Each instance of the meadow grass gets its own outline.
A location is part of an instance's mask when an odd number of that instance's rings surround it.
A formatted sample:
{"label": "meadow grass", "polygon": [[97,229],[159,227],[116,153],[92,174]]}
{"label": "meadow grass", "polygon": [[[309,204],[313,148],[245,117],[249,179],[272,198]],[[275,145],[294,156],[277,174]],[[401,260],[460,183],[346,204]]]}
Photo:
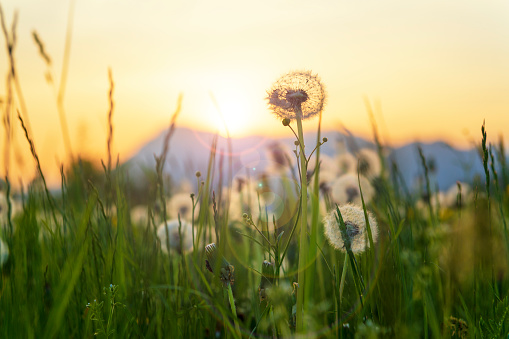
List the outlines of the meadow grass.
{"label": "meadow grass", "polygon": [[[218,203],[217,173],[213,172],[216,148],[212,146],[209,166],[203,185],[199,176],[191,199],[200,202],[199,218],[191,221],[195,230],[192,252],[162,251],[152,210],[148,208],[149,224],[136,224],[130,218],[130,186],[123,167],[118,164],[114,170],[88,168],[85,161],[79,160],[66,172],[62,171],[62,186],[59,194],[50,193],[41,170],[23,194],[23,212],[2,220],[2,236],[11,254],[1,268],[0,313],[2,337],[136,337],[284,337],[296,335],[296,314],[299,247],[295,231],[300,223],[298,210],[280,228],[268,227],[272,221],[252,220],[248,214],[241,222],[232,218],[225,222],[228,205]],[[402,191],[398,173],[374,179],[376,198],[360,207],[375,214],[379,229],[378,241],[374,242],[368,224],[369,246],[361,255],[336,250],[325,240],[321,212],[317,219],[316,254],[308,282],[303,319],[306,337],[505,337],[509,330],[506,209],[508,201],[507,190],[500,182],[506,171],[498,162],[500,149],[487,145],[484,127],[480,148],[490,186],[474,180],[474,199],[469,200],[457,193],[463,207],[446,212],[432,201],[426,159],[420,151],[425,183],[426,209],[418,209],[418,195]],[[205,247],[210,242],[222,243],[217,252],[231,265],[231,282],[207,270]],[[168,199],[160,168],[149,192],[158,192],[146,197],[152,201]],[[27,142],[39,167],[36,148],[25,127]],[[214,272],[224,272],[218,259]],[[310,221],[316,207],[309,203]],[[14,195],[6,177],[7,193]]]}
{"label": "meadow grass", "polygon": [[[358,232],[343,217],[330,192],[319,184],[326,171],[319,148],[325,142],[319,121],[316,146],[306,155],[301,121],[297,119],[294,167],[281,172],[233,183],[231,138],[226,155],[217,148],[217,137],[212,141],[207,169],[196,173],[196,185],[186,189],[192,209],[190,220],[182,220],[185,210],[169,211],[166,204],[175,194],[164,169],[181,103],[180,97],[155,166],[141,189],[132,183],[126,167],[112,161],[113,125],[113,77],[110,69],[107,158],[101,169],[72,152],[62,104],[64,88],[59,89],[58,101],[62,132],[71,163],[61,167],[61,183],[59,191],[51,191],[46,183],[23,103],[18,119],[37,169],[37,178],[14,192],[10,180],[8,163],[4,164],[7,174],[1,188],[7,205],[1,205],[0,235],[9,253],[4,262],[4,249],[0,247],[0,338],[64,337],[157,338],[321,337],[326,338],[506,338],[509,332],[509,237],[506,217],[509,206],[509,176],[502,138],[497,147],[487,144],[486,126],[481,126],[480,156],[486,179],[471,178],[472,194],[467,196],[466,187],[459,182],[455,205],[442,206],[430,175],[433,166],[419,148],[423,187],[412,191],[406,185],[396,163],[387,163],[385,146],[381,143],[370,105],[366,102],[382,172],[368,178],[375,195],[368,200],[360,181],[367,179],[357,170],[359,196],[357,205],[362,211],[366,229],[363,250],[354,252],[349,236]],[[5,160],[10,158],[13,121],[9,120],[14,94],[23,102],[13,55],[9,54],[11,69],[4,117],[6,134]],[[331,245],[324,233],[324,217],[333,212],[345,246],[340,249]],[[146,218],[136,220],[130,212],[142,201],[146,205]],[[14,24],[10,34],[0,13],[10,52],[15,43]],[[265,197],[269,193],[281,199],[280,210],[272,210]],[[163,221],[177,219],[179,228],[162,227],[165,237],[157,236]],[[315,160],[314,172],[307,177],[310,160]],[[35,34],[42,57],[48,56]],[[255,184],[258,188],[254,193],[243,188]],[[23,207],[15,213],[14,202],[19,202]],[[370,214],[375,218],[378,232],[370,219]],[[293,129],[289,120],[282,124]]]}

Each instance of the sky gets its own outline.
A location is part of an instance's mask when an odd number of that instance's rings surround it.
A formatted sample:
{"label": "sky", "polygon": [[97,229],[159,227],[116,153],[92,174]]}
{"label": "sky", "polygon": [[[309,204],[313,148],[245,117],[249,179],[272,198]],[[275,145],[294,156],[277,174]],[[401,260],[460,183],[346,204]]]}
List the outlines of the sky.
{"label": "sky", "polygon": [[[348,130],[355,134],[371,138],[371,126],[365,103],[367,99],[376,108],[375,117],[384,141],[391,145],[400,145],[406,142],[444,140],[457,147],[468,148],[473,141],[480,142],[482,124],[485,119],[489,138],[494,143],[509,127],[509,4],[505,1],[320,1],[261,1],[65,0],[0,0],[8,28],[17,11],[17,43],[14,52],[17,74],[34,142],[45,171],[57,181],[59,164],[67,162],[56,102],[56,93],[60,87],[67,33],[71,36],[64,100],[72,151],[90,157],[106,159],[110,84],[108,74],[110,68],[114,83],[113,154],[125,160],[167,127],[181,93],[184,99],[176,125],[226,134],[221,114],[232,137],[251,135],[289,136],[291,132],[269,112],[265,97],[273,82],[290,71],[309,70],[320,77],[327,90],[327,103],[323,112],[323,129]],[[11,156],[11,176],[33,172],[34,166],[17,119],[13,119],[15,125]],[[6,80],[9,68],[4,36],[0,36],[0,90],[2,116],[5,116]],[[40,55],[32,37],[33,30],[37,32],[51,60],[49,69]],[[318,119],[304,122],[304,130],[316,130]],[[5,149],[5,130],[2,125],[1,150]],[[52,73],[53,84],[46,82],[45,73]],[[15,109],[23,111],[17,96]]]}

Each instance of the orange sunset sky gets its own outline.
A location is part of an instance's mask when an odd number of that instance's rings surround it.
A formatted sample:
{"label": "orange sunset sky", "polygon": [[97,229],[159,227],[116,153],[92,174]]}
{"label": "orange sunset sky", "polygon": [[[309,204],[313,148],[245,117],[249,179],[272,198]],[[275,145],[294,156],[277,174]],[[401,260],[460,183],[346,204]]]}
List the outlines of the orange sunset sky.
{"label": "orange sunset sky", "polygon": [[[183,94],[182,110],[176,125],[224,133],[223,124],[211,98],[212,93],[220,107],[232,136],[237,137],[252,134],[289,136],[290,132],[266,109],[265,92],[278,77],[291,70],[311,70],[320,76],[327,89],[328,97],[323,117],[324,129],[348,129],[356,134],[370,137],[370,125],[363,98],[380,103],[381,110],[376,115],[385,141],[395,145],[414,140],[427,141],[443,139],[458,147],[469,147],[472,139],[480,140],[480,127],[485,118],[489,139],[494,143],[502,133],[508,140],[509,114],[509,1],[319,1],[237,1],[89,0],[12,0],[0,2],[9,28],[17,10],[17,43],[14,53],[19,80],[36,146],[45,170],[58,179],[58,164],[66,161],[56,102],[55,89],[45,79],[47,68],[32,37],[32,31],[37,31],[51,60],[51,71],[57,90],[60,83],[68,22],[72,17],[69,66],[64,101],[73,152],[106,159],[106,147],[109,80],[107,71],[111,66],[114,82],[114,154],[120,153],[120,160],[128,159],[142,145],[167,127],[179,94]],[[33,161],[17,121],[13,119],[15,142],[12,146],[11,175],[33,171]],[[0,47],[0,91],[2,114],[5,115],[6,79],[9,68],[4,35]],[[317,118],[303,125],[308,130],[316,128]],[[3,156],[5,130],[2,126],[0,143]],[[16,154],[25,156],[25,162],[14,161]],[[16,95],[16,110],[20,106]]]}

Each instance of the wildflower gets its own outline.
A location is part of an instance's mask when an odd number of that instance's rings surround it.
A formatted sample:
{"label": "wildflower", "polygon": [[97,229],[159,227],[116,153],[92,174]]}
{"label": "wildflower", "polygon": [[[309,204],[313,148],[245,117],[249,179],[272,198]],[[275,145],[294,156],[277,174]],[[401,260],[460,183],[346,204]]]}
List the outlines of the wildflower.
{"label": "wildflower", "polygon": [[6,262],[9,256],[9,250],[7,245],[0,237],[0,267]]}
{"label": "wildflower", "polygon": [[357,161],[354,156],[350,153],[349,152],[345,152],[336,156],[334,159],[335,165],[337,169],[337,173],[338,175],[342,175],[348,173],[354,173],[357,166]]}
{"label": "wildflower", "polygon": [[[234,283],[234,266],[229,264],[229,262],[222,256],[221,266],[219,268],[218,276],[222,282],[225,287]],[[207,258],[206,261],[206,267],[210,272],[215,273],[214,270],[219,267],[216,267],[217,261],[217,248],[215,243],[211,243],[205,247],[206,254]]]}
{"label": "wildflower", "polygon": [[[369,245],[365,216],[363,208],[357,205],[348,204],[339,207],[343,219],[346,227],[346,235],[351,245],[352,253],[360,253],[370,246]],[[324,222],[325,234],[330,244],[335,248],[342,251],[346,252],[345,241],[340,230],[340,226],[336,218],[336,210],[333,210],[325,217]],[[376,242],[378,234],[378,227],[375,219],[368,211],[368,218],[372,236],[374,242]]]}
{"label": "wildflower", "polygon": [[[167,204],[167,211],[168,215],[172,218],[177,218],[179,215],[181,220],[189,221],[192,219],[193,207],[192,201],[188,193],[177,193],[171,197]],[[199,205],[197,205],[194,211],[195,218],[197,218],[199,210]]]}
{"label": "wildflower", "polygon": [[308,71],[302,71],[298,72],[291,72],[278,79],[267,93],[267,98],[270,108],[275,115],[283,119],[287,119],[294,120],[299,113],[301,119],[306,119],[315,116],[323,110],[325,99],[325,92],[324,87],[317,76]]}
{"label": "wildflower", "polygon": [[380,159],[378,153],[368,148],[360,149],[357,154],[358,162],[357,166],[357,170],[360,174],[369,178],[378,176],[381,172],[381,164]]}
{"label": "wildflower", "polygon": [[[336,203],[340,205],[350,203],[361,204],[361,198],[359,186],[358,178],[356,174],[349,173],[339,177],[332,183],[331,188],[331,192],[332,200]],[[361,176],[360,179],[360,183],[362,190],[364,201],[366,204],[371,200],[374,194],[374,190],[371,184],[366,178]]]}
{"label": "wildflower", "polygon": [[[168,253],[166,233],[169,237],[169,242],[170,250],[176,251],[178,253],[185,253],[191,251],[193,246],[192,239],[192,225],[182,219],[180,223],[178,219],[174,219],[172,220],[163,222],[157,229],[157,235],[161,243],[161,248],[164,253]],[[167,234],[166,232],[165,227],[167,228]]]}

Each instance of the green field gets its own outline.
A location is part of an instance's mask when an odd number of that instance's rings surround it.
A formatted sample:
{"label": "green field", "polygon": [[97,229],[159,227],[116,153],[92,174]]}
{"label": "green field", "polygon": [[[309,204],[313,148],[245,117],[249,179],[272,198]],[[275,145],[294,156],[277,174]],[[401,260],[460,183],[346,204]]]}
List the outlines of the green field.
{"label": "green field", "polygon": [[[507,228],[509,174],[502,146],[487,145],[484,125],[479,138],[479,161],[484,163],[488,180],[473,177],[470,184],[459,184],[452,205],[440,199],[429,177],[429,162],[422,156],[423,187],[421,191],[411,192],[404,186],[397,168],[380,157],[380,173],[368,177],[374,196],[363,205],[362,199],[355,206],[371,221],[358,245],[349,241],[359,234],[340,203],[338,215],[331,193],[319,187],[321,168],[308,175],[306,205],[302,204],[300,167],[291,171],[281,163],[280,173],[240,181],[231,177],[231,158],[218,156],[212,143],[208,172],[197,173],[195,182],[182,192],[163,174],[161,165],[171,148],[172,127],[168,131],[168,143],[158,158],[158,164],[142,189],[132,184],[121,165],[105,164],[99,169],[84,159],[78,159],[62,173],[61,190],[49,192],[41,172],[24,190],[13,190],[8,180],[2,183],[3,202],[1,220],[2,256],[0,292],[0,338],[46,337],[51,338],[105,337],[228,338],[253,337],[421,338],[505,338],[509,332],[508,261],[509,234]],[[328,222],[344,242],[335,248],[324,236],[324,216],[329,215]],[[176,211],[169,202],[178,194],[187,198]],[[280,197],[283,204],[274,210],[266,194]],[[317,145],[305,145],[308,153],[318,146],[312,157],[319,157],[319,146],[323,141],[319,136]],[[157,232],[162,220],[173,220],[174,227]],[[301,232],[302,215],[308,220],[306,232]],[[228,179],[212,170],[218,164]],[[36,162],[36,147],[27,135]],[[134,217],[135,204],[143,217]],[[378,144],[379,155],[384,154],[384,145]]]}

